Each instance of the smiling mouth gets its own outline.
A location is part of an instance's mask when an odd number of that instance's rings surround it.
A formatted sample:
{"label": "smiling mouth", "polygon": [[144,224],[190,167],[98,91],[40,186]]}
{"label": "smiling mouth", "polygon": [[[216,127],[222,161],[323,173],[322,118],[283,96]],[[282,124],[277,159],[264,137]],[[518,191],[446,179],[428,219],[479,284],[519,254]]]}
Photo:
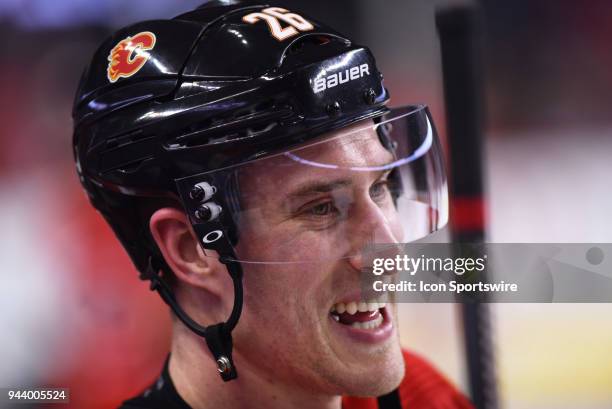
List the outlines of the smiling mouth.
{"label": "smiling mouth", "polygon": [[338,323],[355,328],[366,330],[373,330],[378,328],[384,323],[384,316],[383,311],[386,307],[386,303],[375,300],[369,300],[367,301],[358,302],[338,303],[334,304],[330,311],[331,317]]}

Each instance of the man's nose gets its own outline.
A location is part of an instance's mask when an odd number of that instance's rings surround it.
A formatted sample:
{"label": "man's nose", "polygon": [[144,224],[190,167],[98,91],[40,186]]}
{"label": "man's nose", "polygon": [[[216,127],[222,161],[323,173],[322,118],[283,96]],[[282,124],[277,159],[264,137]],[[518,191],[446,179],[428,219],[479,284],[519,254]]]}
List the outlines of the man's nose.
{"label": "man's nose", "polygon": [[346,238],[352,242],[352,250],[349,259],[351,266],[357,270],[361,271],[365,268],[370,268],[372,255],[377,252],[376,244],[394,244],[399,243],[399,238],[394,232],[400,226],[392,226],[394,220],[387,217],[381,208],[369,200],[368,202],[354,208],[351,217],[352,228],[348,232],[350,236]]}

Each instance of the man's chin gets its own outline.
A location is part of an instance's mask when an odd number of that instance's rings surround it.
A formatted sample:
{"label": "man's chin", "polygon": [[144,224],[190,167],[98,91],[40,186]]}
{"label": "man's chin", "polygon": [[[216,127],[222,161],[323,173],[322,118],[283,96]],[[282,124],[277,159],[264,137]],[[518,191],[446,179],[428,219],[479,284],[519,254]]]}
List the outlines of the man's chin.
{"label": "man's chin", "polygon": [[[375,324],[368,327],[348,325],[337,319],[329,318],[329,324],[330,338],[334,345],[333,349],[336,350],[336,357],[342,360],[343,374],[336,382],[341,386],[343,395],[356,396],[379,396],[390,392],[400,384],[405,374],[405,367],[396,326],[396,315],[393,307],[387,306],[380,309],[380,316]],[[377,318],[377,313],[373,313],[373,320]]]}
{"label": "man's chin", "polygon": [[363,397],[375,397],[387,394],[398,387],[405,375],[405,365],[400,353],[399,359],[374,365],[360,373],[353,376],[349,382],[346,382],[344,395],[348,396]]}

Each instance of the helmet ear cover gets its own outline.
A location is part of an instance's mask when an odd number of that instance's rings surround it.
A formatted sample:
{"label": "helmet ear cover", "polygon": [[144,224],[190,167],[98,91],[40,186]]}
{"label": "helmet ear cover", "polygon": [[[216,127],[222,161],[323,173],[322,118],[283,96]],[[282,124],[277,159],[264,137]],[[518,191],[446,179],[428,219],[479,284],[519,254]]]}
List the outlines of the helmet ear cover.
{"label": "helmet ear cover", "polygon": [[[90,197],[100,212],[110,225],[141,273],[139,278],[150,281],[150,289],[158,292],[177,318],[193,332],[205,338],[206,342],[218,365],[220,375],[225,382],[237,378],[237,371],[232,359],[232,341],[231,332],[237,323],[242,309],[243,296],[242,285],[242,270],[239,262],[225,262],[234,285],[234,307],[227,322],[208,326],[203,326],[191,319],[180,305],[174,294],[176,276],[163,257],[152,236],[148,226],[152,214],[157,210],[164,207],[176,208],[185,211],[178,198],[166,197],[148,197],[130,196],[110,190],[93,187]],[[117,215],[131,219],[131,224],[117,219]],[[112,217],[106,212],[111,212]]]}
{"label": "helmet ear cover", "polygon": [[[100,213],[111,227],[123,246],[127,249],[133,263],[141,273],[140,278],[144,280],[149,279],[149,275],[158,275],[160,271],[164,273],[164,278],[172,287],[175,279],[174,274],[167,264],[155,242],[149,229],[149,221],[153,213],[161,208],[168,207],[178,209],[184,212],[183,206],[178,198],[164,197],[144,197],[127,195],[107,189],[94,188],[96,193],[92,200]],[[156,266],[156,270],[151,270],[151,266]]]}

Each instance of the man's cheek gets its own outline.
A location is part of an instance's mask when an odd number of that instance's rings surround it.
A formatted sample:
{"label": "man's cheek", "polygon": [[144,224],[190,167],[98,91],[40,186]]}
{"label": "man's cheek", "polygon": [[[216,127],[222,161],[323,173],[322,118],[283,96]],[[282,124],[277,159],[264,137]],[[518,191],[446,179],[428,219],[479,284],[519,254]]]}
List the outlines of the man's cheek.
{"label": "man's cheek", "polygon": [[252,284],[245,298],[245,309],[247,309],[258,319],[268,324],[280,321],[290,313],[295,308],[296,294],[291,282],[287,280],[286,274],[279,272],[277,274],[267,273],[256,276],[252,276],[247,284]]}

